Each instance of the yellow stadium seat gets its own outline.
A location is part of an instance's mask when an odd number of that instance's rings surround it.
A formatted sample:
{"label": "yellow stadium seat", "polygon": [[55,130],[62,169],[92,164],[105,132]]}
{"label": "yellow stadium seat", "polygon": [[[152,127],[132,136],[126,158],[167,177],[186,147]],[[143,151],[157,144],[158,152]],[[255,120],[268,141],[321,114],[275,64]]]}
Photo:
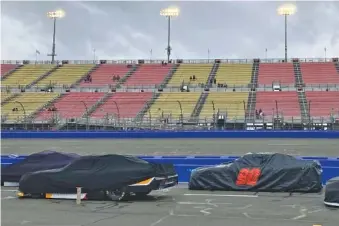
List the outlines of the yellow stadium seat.
{"label": "yellow stadium seat", "polygon": [[170,93],[162,93],[150,108],[151,117],[158,118],[162,116],[162,115],[166,116],[170,116],[171,119],[175,120],[179,120],[181,116],[181,112],[178,100],[181,104],[183,116],[183,119],[189,119],[194,110],[195,107],[200,97],[201,93],[175,92]]}
{"label": "yellow stadium seat", "polygon": [[63,85],[70,86],[75,83],[89,72],[95,65],[91,64],[65,64],[53,72],[48,76],[43,79],[37,83],[37,86],[47,86],[51,84],[52,85],[61,86]]}
{"label": "yellow stadium seat", "polygon": [[[55,93],[22,93],[22,94],[12,99],[10,102],[6,103],[2,106],[2,110],[1,114],[6,117],[7,121],[8,120],[14,121],[23,119],[29,116],[41,108],[46,104],[59,96],[61,94]],[[13,108],[18,108],[18,111],[12,111]]]}
{"label": "yellow stadium seat", "polygon": [[[187,86],[188,84],[192,85],[196,85],[200,83],[205,84],[206,84],[211,71],[213,66],[213,64],[181,64],[173,75],[169,82],[168,82],[167,86],[177,87],[182,85],[183,81]],[[195,81],[190,81],[190,77],[192,76],[195,75],[196,79]]]}
{"label": "yellow stadium seat", "polygon": [[[204,118],[213,118],[213,114],[218,112],[218,110],[223,113],[227,113],[227,118],[230,119],[241,118],[241,119],[245,117],[245,113],[244,106],[246,109],[248,98],[248,92],[227,92],[221,93],[217,92],[219,93],[209,93],[209,94],[202,109],[200,113],[199,118],[203,119]],[[213,110],[213,102],[214,104],[214,109],[216,110]]]}
{"label": "yellow stadium seat", "polygon": [[11,96],[12,94],[5,92],[1,92],[1,103]]}
{"label": "yellow stadium seat", "polygon": [[251,83],[252,69],[252,64],[220,64],[215,77],[217,83],[222,84],[227,84],[228,86],[232,86],[247,85]]}
{"label": "yellow stadium seat", "polygon": [[39,77],[48,72],[55,67],[55,65],[49,64],[29,64],[21,67],[12,73],[12,74],[2,81],[2,86],[24,86],[28,85],[32,83],[39,78]]}

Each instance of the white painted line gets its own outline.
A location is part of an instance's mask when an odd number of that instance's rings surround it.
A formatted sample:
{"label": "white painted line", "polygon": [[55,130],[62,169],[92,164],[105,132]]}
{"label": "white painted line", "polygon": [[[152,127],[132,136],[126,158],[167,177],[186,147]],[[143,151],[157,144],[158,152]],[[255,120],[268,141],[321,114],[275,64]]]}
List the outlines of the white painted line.
{"label": "white painted line", "polygon": [[9,196],[1,198],[1,200],[15,199],[17,198],[12,196]]}
{"label": "white painted line", "polygon": [[184,196],[206,196],[213,197],[211,196],[216,197],[237,197],[252,198],[257,198],[260,196],[256,195],[238,195],[222,194],[184,194]]}
{"label": "white painted line", "polygon": [[2,192],[17,192],[19,190],[15,189],[13,190],[1,189]]}

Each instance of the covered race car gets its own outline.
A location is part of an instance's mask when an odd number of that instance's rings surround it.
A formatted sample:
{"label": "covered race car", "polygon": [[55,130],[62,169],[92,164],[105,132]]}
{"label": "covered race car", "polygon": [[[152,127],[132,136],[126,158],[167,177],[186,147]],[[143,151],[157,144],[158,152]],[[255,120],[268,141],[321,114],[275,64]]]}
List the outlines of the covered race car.
{"label": "covered race car", "polygon": [[22,197],[76,199],[77,186],[82,188],[81,199],[94,199],[101,200],[105,199],[116,200],[120,200],[126,196],[133,195],[146,195],[153,190],[175,186],[178,182],[178,177],[172,164],[164,164],[150,163],[139,158],[131,156],[115,155],[104,155],[100,156],[84,156],[75,160],[68,165],[60,169],[38,171],[25,174],[20,180],[18,196]]}
{"label": "covered race car", "polygon": [[8,186],[18,186],[19,179],[26,173],[44,170],[61,168],[67,165],[74,160],[80,157],[79,155],[71,153],[65,153],[53,151],[43,151],[41,152],[35,153],[28,156],[23,160],[19,162],[10,165],[4,166],[2,164],[1,175],[1,185]]}
{"label": "covered race car", "polygon": [[319,162],[313,161],[299,160],[292,156],[281,154],[259,154],[247,154],[233,162],[214,166],[204,167],[198,168],[192,171],[189,183],[189,189],[194,190],[213,190],[236,191],[273,192],[318,192],[322,190],[321,175],[322,170]]}
{"label": "covered race car", "polygon": [[335,207],[339,207],[339,177],[335,177],[326,182],[325,193],[324,204],[327,206]]}

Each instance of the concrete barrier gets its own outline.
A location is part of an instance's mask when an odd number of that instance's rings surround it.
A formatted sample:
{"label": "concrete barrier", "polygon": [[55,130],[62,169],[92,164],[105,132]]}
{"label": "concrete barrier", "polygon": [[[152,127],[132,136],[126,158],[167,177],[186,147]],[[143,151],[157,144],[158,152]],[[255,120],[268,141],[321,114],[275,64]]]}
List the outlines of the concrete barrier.
{"label": "concrete barrier", "polygon": [[[170,163],[174,164],[179,176],[179,182],[188,182],[192,170],[198,167],[206,166],[210,165],[214,165],[222,163],[234,161],[236,159],[240,156],[138,156],[145,160],[150,162],[163,163]],[[322,182],[325,184],[328,179],[339,176],[339,157],[335,158],[323,157],[298,157],[299,159],[308,160],[315,160],[319,161],[321,165],[323,170],[322,177]],[[1,165],[7,165],[12,164],[23,160],[27,156],[7,155],[1,155]]]}
{"label": "concrete barrier", "polygon": [[185,139],[200,138],[233,138],[231,139],[240,138],[287,138],[292,139],[296,138],[299,139],[303,138],[310,139],[339,139],[339,131],[269,131],[265,130],[251,131],[153,131],[144,131],[39,131],[1,131],[1,139],[74,139],[108,139],[106,138],[115,139],[135,139],[139,138],[156,139],[175,139],[181,138]]}

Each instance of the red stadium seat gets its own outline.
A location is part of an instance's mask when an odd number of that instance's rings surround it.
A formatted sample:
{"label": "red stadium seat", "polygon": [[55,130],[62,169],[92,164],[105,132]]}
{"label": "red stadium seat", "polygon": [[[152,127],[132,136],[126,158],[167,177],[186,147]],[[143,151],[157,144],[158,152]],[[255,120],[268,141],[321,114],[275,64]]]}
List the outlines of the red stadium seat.
{"label": "red stadium seat", "polygon": [[295,84],[295,78],[293,64],[291,63],[262,63],[259,65],[258,78],[258,84],[261,85],[272,85],[273,82],[280,82],[280,84],[285,85]]}
{"label": "red stadium seat", "polygon": [[14,64],[1,64],[1,76],[5,75],[7,72],[11,72],[10,71],[15,69],[18,65]]}
{"label": "red stadium seat", "polygon": [[310,112],[311,117],[328,117],[332,115],[330,114],[339,115],[339,91],[307,91],[305,93],[309,104]]}
{"label": "red stadium seat", "polygon": [[306,85],[311,84],[309,85],[316,84],[339,84],[339,76],[336,70],[334,63],[300,63],[300,66],[303,80]]}

